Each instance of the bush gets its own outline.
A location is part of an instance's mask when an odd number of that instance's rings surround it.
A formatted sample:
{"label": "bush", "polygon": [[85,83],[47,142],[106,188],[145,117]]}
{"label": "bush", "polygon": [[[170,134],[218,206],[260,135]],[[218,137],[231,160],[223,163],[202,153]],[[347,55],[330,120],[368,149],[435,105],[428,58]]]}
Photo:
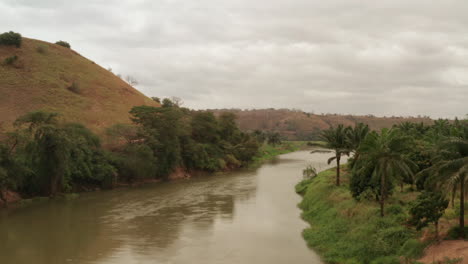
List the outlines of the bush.
{"label": "bush", "polygon": [[10,31],[11,32],[6,32],[2,34],[0,34],[0,45],[10,45],[15,46],[19,48],[20,47],[22,42],[22,38],[21,34]]}
{"label": "bush", "polygon": [[71,85],[71,86],[67,88],[70,91],[74,93],[79,94],[81,93],[81,91],[80,87],[78,83],[74,81]]}
{"label": "bush", "polygon": [[304,180],[303,180],[296,185],[295,188],[296,193],[303,195],[304,195],[309,185],[311,184],[312,180],[310,179],[306,179]]}
{"label": "bush", "polygon": [[389,214],[396,215],[403,214],[404,212],[404,211],[403,207],[397,204],[392,204],[394,205],[390,205],[387,209],[386,212]]}
{"label": "bush", "polygon": [[[460,238],[461,229],[460,226],[456,226],[454,227],[453,227],[449,230],[445,239],[448,240],[455,240]],[[468,233],[468,228],[466,225],[465,228],[465,233]]]}
{"label": "bush", "polygon": [[386,256],[384,257],[380,257],[372,261],[371,264],[400,264],[400,260],[395,256]]}
{"label": "bush", "polygon": [[16,60],[17,62],[18,57],[17,55],[13,55],[13,56],[8,57],[4,60],[4,64],[6,65],[10,65],[14,63]]}
{"label": "bush", "polygon": [[55,44],[62,46],[66,48],[71,48],[71,46],[68,42],[60,40],[59,42],[58,40]]}
{"label": "bush", "polygon": [[47,53],[48,49],[48,46],[43,44],[41,44],[36,47],[36,51],[41,54],[43,54]]}
{"label": "bush", "polygon": [[421,257],[422,257],[426,244],[421,242],[416,239],[408,239],[403,245],[398,253],[399,255],[403,257],[408,261],[417,259]]}

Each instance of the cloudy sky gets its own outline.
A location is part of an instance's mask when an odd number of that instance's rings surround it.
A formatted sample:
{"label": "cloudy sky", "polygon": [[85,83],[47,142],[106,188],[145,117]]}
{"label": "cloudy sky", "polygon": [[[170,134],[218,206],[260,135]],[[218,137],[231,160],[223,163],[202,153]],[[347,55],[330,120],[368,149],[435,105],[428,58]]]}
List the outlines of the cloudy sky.
{"label": "cloudy sky", "polygon": [[0,0],[0,31],[17,31],[28,37],[54,42],[60,39],[69,41],[75,50],[106,68],[110,67],[117,73],[133,75],[141,83],[136,87],[148,96],[177,96],[183,98],[186,106],[194,108],[297,108],[318,113],[338,113],[388,115],[429,115],[433,117],[464,117],[468,112],[468,1],[392,0],[149,0],[84,0],[76,1],[42,0]]}

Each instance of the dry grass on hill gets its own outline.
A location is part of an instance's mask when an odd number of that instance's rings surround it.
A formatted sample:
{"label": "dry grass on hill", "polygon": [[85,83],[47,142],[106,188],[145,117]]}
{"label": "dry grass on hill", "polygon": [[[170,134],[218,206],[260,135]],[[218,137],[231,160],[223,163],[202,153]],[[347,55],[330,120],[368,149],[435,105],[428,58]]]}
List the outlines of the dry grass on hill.
{"label": "dry grass on hill", "polygon": [[433,122],[429,117],[377,117],[369,115],[367,116],[341,115],[328,114],[324,115],[318,115],[295,110],[281,109],[265,109],[249,110],[227,109],[209,110],[217,113],[226,112],[226,111],[235,113],[238,117],[238,122],[241,129],[246,130],[265,130],[278,132],[289,139],[299,139],[308,140],[307,136],[314,134],[318,135],[319,131],[327,129],[331,126],[336,126],[340,124],[347,126],[352,126],[360,122],[368,124],[371,129],[375,129],[388,128],[405,121],[413,122],[417,123],[422,122],[428,124]]}
{"label": "dry grass on hill", "polygon": [[[13,46],[0,46],[0,128],[9,129],[16,118],[30,111],[41,110],[59,112],[64,120],[83,123],[94,131],[100,133],[104,128],[116,123],[130,123],[128,111],[134,106],[141,105],[159,105],[129,85],[124,81],[112,73],[70,49],[58,45],[31,39],[23,38],[23,43],[20,49]],[[14,55],[19,57],[12,65],[6,65],[3,60]]]}

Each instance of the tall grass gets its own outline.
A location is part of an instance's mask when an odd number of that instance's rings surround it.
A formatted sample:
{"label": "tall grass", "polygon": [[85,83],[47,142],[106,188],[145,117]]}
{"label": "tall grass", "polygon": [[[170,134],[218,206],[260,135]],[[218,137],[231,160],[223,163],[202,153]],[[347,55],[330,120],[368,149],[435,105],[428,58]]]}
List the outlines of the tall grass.
{"label": "tall grass", "polygon": [[299,206],[303,211],[302,217],[312,225],[303,231],[303,235],[308,245],[318,252],[325,262],[345,264],[356,263],[368,264],[387,263],[399,263],[401,255],[406,260],[411,261],[420,256],[425,246],[415,239],[419,234],[404,225],[407,218],[407,209],[408,203],[397,199],[391,200],[387,211],[387,217],[380,218],[378,204],[372,201],[362,201],[358,202],[353,199],[346,184],[338,187],[333,184],[334,176],[334,168],[320,173],[314,179],[301,182],[296,186],[296,190],[303,195],[303,199]]}
{"label": "tall grass", "polygon": [[279,155],[288,153],[296,151],[306,147],[307,141],[284,141],[279,144],[274,146],[269,144],[263,144],[260,148],[258,154],[254,158],[250,166],[253,167],[259,166],[259,165],[268,160],[270,160]]}

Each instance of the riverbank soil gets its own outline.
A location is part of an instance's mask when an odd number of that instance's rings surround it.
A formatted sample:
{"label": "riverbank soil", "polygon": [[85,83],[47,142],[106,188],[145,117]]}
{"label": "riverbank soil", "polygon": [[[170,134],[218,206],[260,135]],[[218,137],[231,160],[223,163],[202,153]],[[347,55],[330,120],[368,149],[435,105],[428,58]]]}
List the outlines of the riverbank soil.
{"label": "riverbank soil", "polygon": [[468,264],[468,241],[460,240],[447,240],[440,243],[432,245],[428,247],[425,251],[425,256],[419,261],[426,264],[439,263],[436,261],[442,261],[447,258],[451,259],[464,258],[459,264]]}
{"label": "riverbank soil", "polygon": [[4,200],[0,199],[0,207],[1,207],[5,206],[5,202],[8,204],[17,202],[17,201],[21,200],[21,196],[17,193],[12,191],[6,190],[4,191],[2,191],[2,193],[0,195]]}

